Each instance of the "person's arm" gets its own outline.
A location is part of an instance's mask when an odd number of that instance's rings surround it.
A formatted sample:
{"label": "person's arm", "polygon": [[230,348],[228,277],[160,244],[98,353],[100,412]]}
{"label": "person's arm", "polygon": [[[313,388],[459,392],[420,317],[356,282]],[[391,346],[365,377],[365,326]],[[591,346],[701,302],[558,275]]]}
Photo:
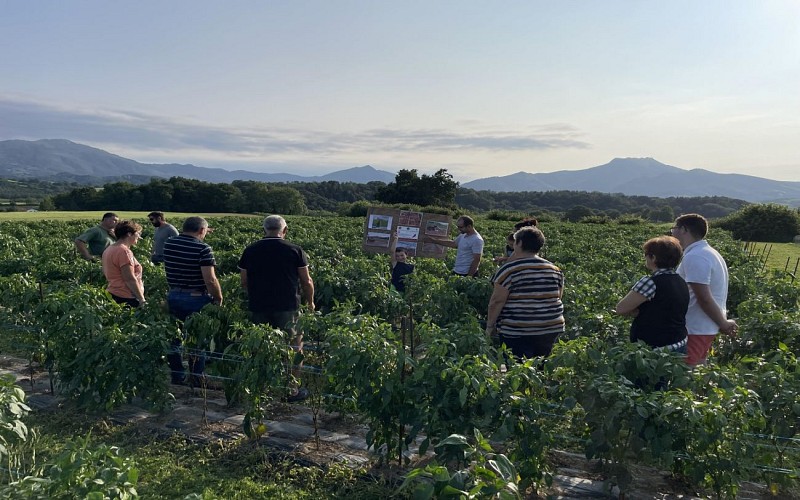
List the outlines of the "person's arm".
{"label": "person's arm", "polygon": [[241,286],[246,292],[248,288],[248,279],[247,270],[245,269],[241,269],[240,267],[240,280]]}
{"label": "person's arm", "polygon": [[397,262],[396,258],[395,253],[397,246],[397,235],[394,231],[390,236],[390,246],[389,250],[390,258],[390,266],[393,270]]}
{"label": "person's arm", "polygon": [[133,267],[129,264],[125,264],[120,269],[122,278],[128,288],[134,296],[135,299],[141,304],[145,304],[144,289],[142,283],[137,280],[134,274]]}
{"label": "person's arm", "polygon": [[717,324],[720,332],[727,335],[735,334],[738,327],[735,321],[727,319],[714,300],[709,285],[699,283],[689,282],[688,284],[696,298],[698,304],[704,313]]}
{"label": "person's arm", "polygon": [[468,276],[475,276],[478,270],[481,260],[482,254],[478,253],[477,254],[473,254],[473,259],[470,265]]}
{"label": "person's arm", "polygon": [[75,245],[78,252],[82,258],[88,261],[92,261],[95,260],[95,257],[91,255],[87,246],[86,242],[78,238],[74,240]]}
{"label": "person's arm", "polygon": [[212,301],[218,305],[222,305],[223,299],[221,287],[215,273],[215,269],[214,266],[202,266],[201,271],[208,293],[212,296]]}
{"label": "person's arm", "polygon": [[615,311],[617,314],[634,317],[638,315],[638,307],[647,300],[647,297],[636,291],[630,290],[625,297],[620,300],[616,306]]}
{"label": "person's arm", "polygon": [[452,248],[457,248],[458,246],[457,241],[453,240],[446,239],[433,237],[428,235],[422,235],[422,241],[426,242],[430,242],[435,244]]}
{"label": "person's arm", "polygon": [[496,323],[501,312],[508,298],[510,290],[495,282],[492,295],[489,301],[486,328],[486,334],[490,335],[496,331]]}
{"label": "person's arm", "polygon": [[315,311],[314,296],[314,285],[307,266],[297,268],[299,280],[305,301],[311,311]]}

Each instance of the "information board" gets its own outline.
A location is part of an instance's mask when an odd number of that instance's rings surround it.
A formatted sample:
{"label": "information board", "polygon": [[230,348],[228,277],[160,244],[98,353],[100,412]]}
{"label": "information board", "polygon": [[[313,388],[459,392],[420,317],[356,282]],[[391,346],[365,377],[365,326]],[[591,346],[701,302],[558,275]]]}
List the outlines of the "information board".
{"label": "information board", "polygon": [[390,236],[395,232],[398,238],[397,247],[405,248],[408,255],[413,256],[438,258],[443,259],[446,255],[447,247],[428,242],[421,241],[422,235],[448,239],[453,218],[447,215],[436,214],[380,207],[370,207],[366,216],[363,246],[363,251],[370,253],[389,253],[390,247]]}

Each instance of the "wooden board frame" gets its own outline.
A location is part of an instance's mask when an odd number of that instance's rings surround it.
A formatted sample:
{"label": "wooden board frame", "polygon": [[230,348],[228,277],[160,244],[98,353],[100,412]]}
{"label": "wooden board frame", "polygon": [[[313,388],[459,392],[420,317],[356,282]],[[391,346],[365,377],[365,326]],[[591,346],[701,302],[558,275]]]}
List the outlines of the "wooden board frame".
{"label": "wooden board frame", "polygon": [[362,246],[363,252],[388,254],[390,248],[389,239],[392,233],[398,232],[398,247],[404,247],[409,256],[437,258],[442,259],[446,258],[448,248],[434,243],[422,242],[420,238],[423,234],[440,238],[449,239],[453,223],[452,217],[448,215],[437,214],[382,207],[369,207],[364,225],[364,237]]}

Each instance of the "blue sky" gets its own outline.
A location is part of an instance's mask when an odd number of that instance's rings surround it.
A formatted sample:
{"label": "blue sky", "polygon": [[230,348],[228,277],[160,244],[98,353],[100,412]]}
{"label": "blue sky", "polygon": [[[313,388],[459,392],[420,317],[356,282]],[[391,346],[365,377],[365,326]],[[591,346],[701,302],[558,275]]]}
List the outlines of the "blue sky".
{"label": "blue sky", "polygon": [[675,166],[800,181],[800,2],[795,0],[589,1],[303,1],[22,1],[0,0],[0,139],[66,138],[143,162],[192,163],[199,166],[313,174],[369,164],[388,172],[411,167],[427,173],[444,167],[460,181],[519,172],[545,172],[586,168],[606,163],[615,157],[650,157]]}

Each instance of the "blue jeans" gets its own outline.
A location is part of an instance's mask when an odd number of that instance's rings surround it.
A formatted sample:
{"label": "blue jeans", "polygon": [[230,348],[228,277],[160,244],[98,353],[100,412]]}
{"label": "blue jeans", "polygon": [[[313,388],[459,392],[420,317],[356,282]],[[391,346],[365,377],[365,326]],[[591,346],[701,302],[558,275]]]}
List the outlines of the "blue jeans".
{"label": "blue jeans", "polygon": [[[170,290],[167,297],[169,310],[172,315],[183,321],[190,315],[201,310],[206,305],[212,302],[212,297],[206,293]],[[181,339],[173,339],[171,352],[167,356],[168,364],[170,368],[173,382],[179,382],[184,380],[185,375],[185,371],[183,367],[180,348],[181,344]],[[190,373],[194,376],[198,376],[203,374],[205,366],[205,354],[201,354],[189,357],[189,363]]]}

